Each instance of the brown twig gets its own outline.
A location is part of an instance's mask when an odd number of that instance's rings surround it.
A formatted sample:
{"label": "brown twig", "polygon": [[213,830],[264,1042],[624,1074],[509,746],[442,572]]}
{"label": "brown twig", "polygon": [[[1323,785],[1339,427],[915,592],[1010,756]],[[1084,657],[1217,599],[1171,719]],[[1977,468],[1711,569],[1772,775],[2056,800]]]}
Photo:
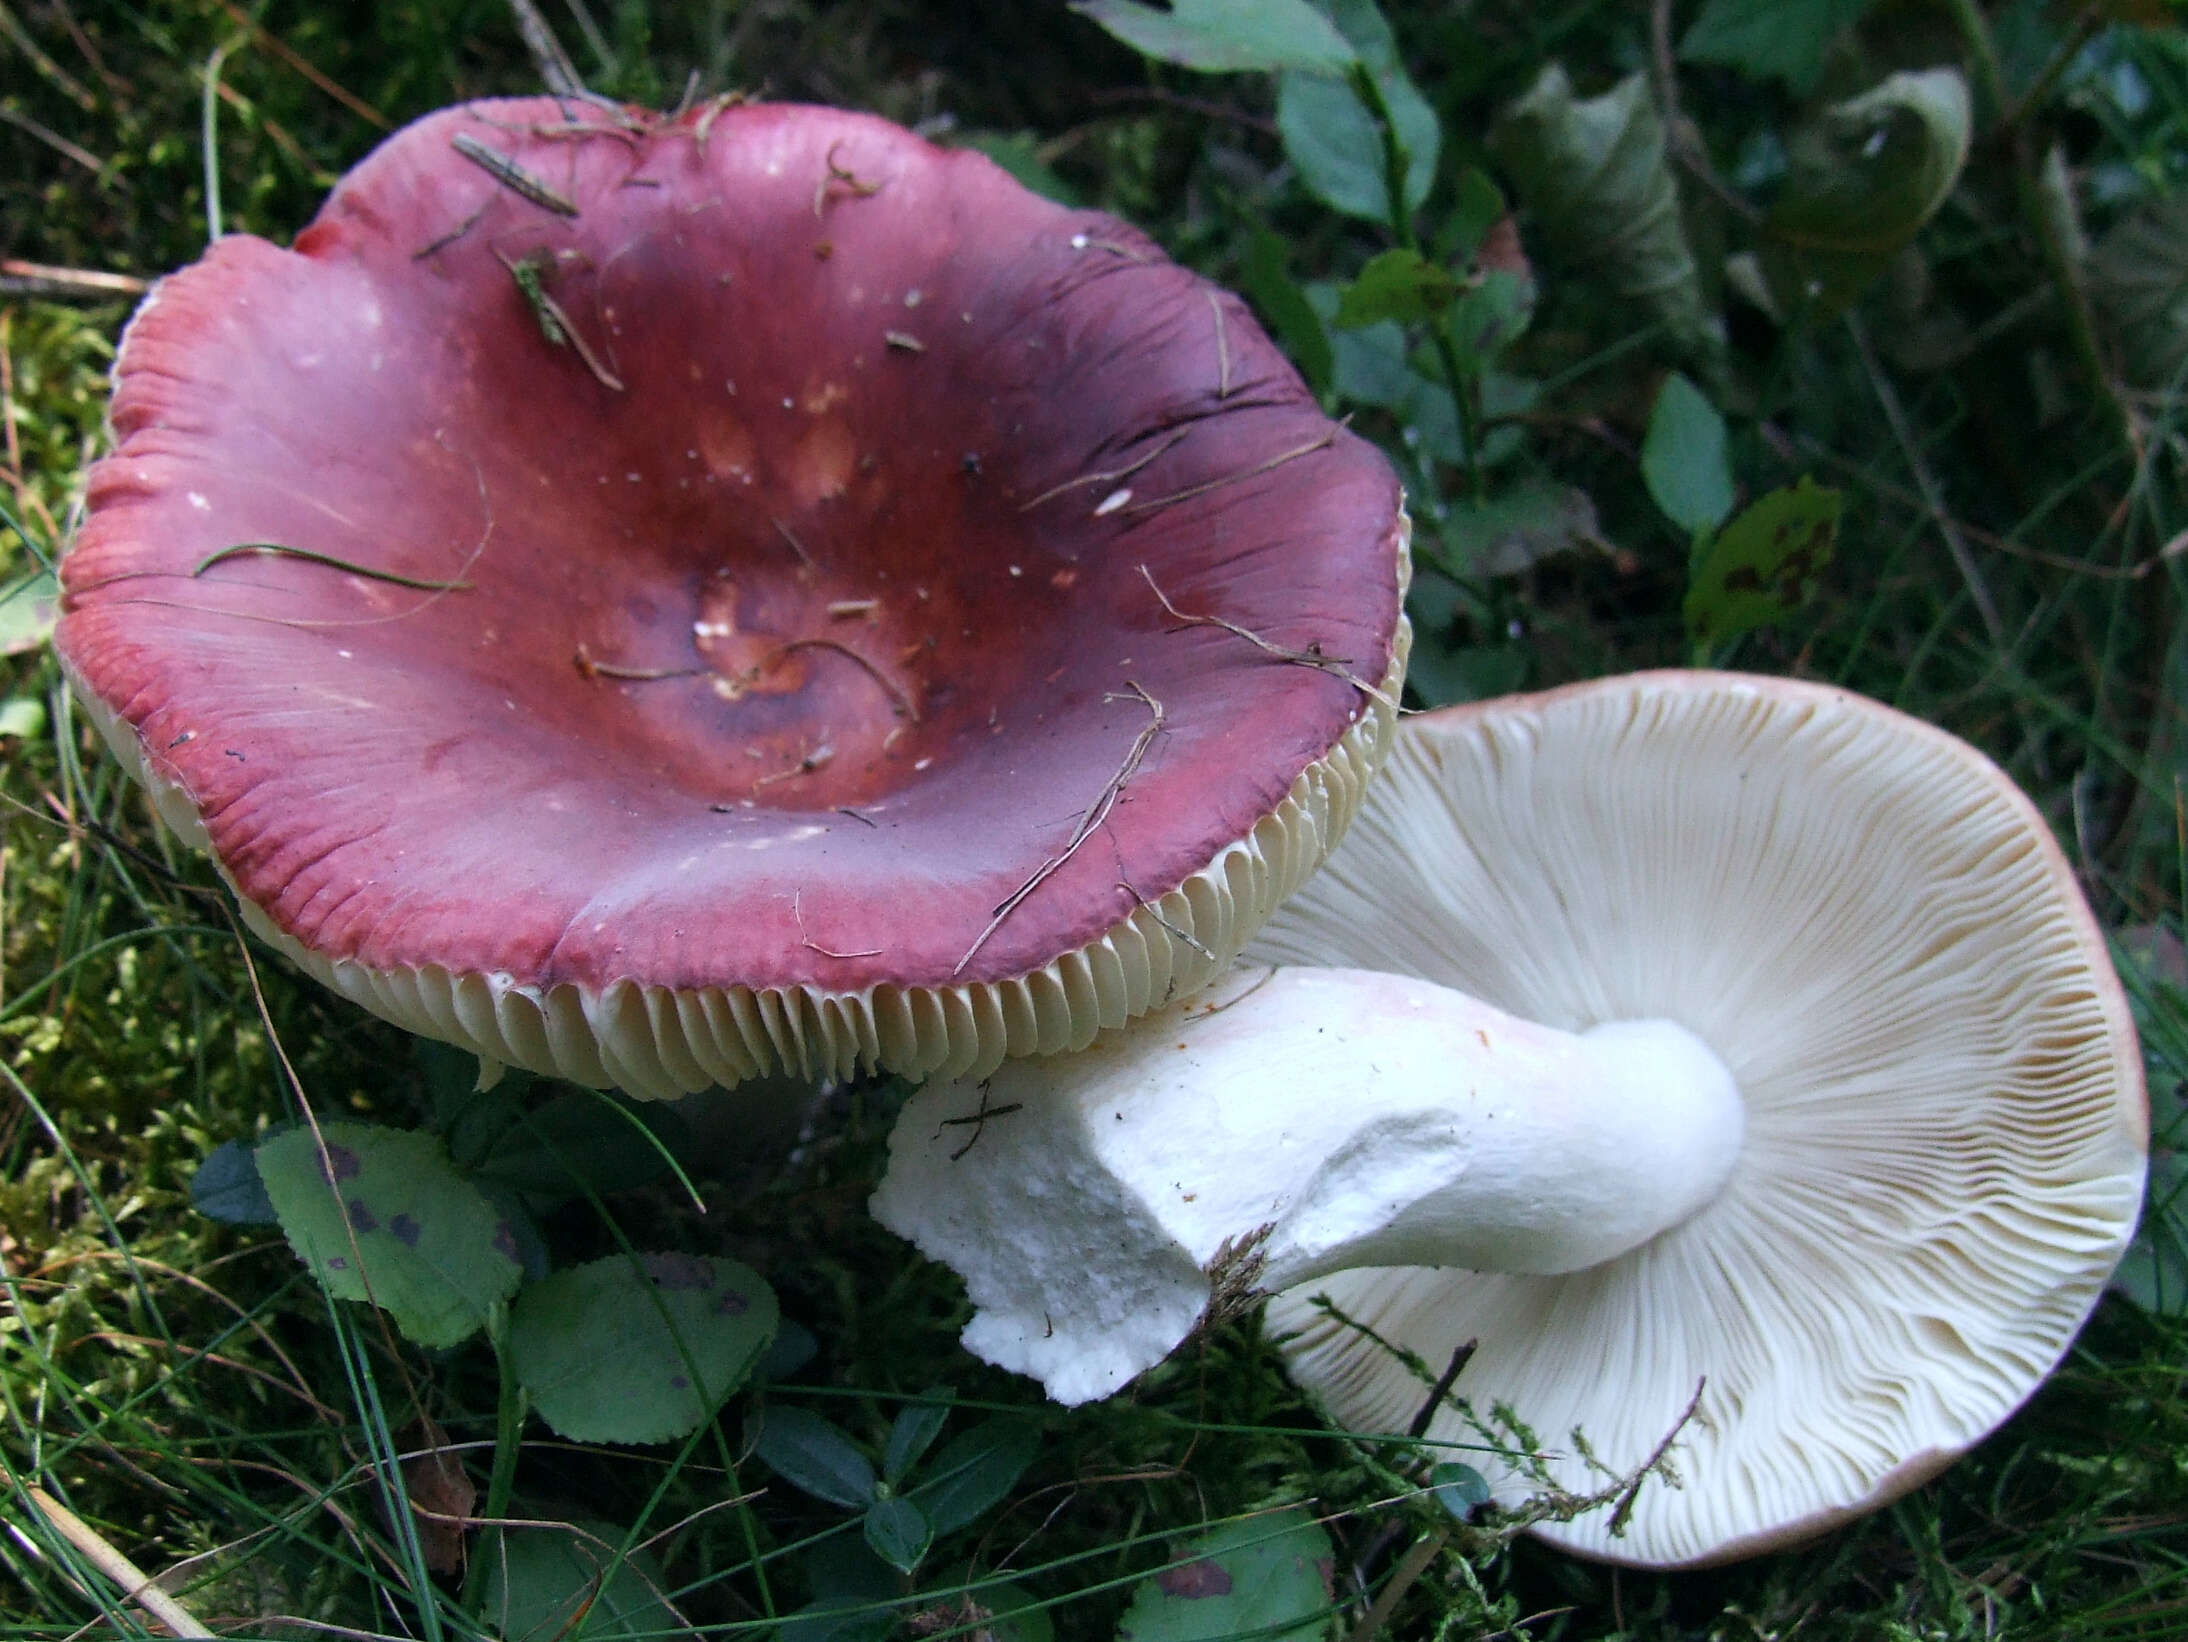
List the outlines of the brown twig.
{"label": "brown twig", "polygon": [[17,258],[0,258],[0,294],[76,297],[98,300],[121,296],[140,296],[149,288],[146,279],[124,274],[43,264]]}
{"label": "brown twig", "polygon": [[834,748],[825,744],[802,756],[797,763],[789,768],[761,777],[753,783],[752,788],[755,792],[772,785],[816,772],[825,767],[834,757]]}
{"label": "brown twig", "polygon": [[649,682],[702,676],[711,670],[703,667],[656,669],[637,668],[597,661],[591,654],[588,646],[581,642],[576,647],[573,659],[574,666],[585,677],[631,682]]}
{"label": "brown twig", "polygon": [[802,913],[802,888],[793,892],[793,914],[803,946],[823,956],[835,959],[846,959],[879,955],[886,949],[864,949],[852,951],[841,951],[825,947],[810,939],[806,931]]}
{"label": "brown twig", "polygon": [[85,113],[94,113],[97,107],[96,96],[43,51],[5,4],[0,4],[0,34],[10,39],[38,71]]}
{"label": "brown twig", "polygon": [[769,670],[787,656],[800,650],[819,649],[839,654],[857,665],[890,697],[900,716],[915,724],[920,722],[920,716],[912,699],[872,662],[848,646],[834,640],[823,638],[803,638],[784,643],[755,674]]}
{"label": "brown twig", "polygon": [[236,544],[217,550],[200,560],[189,573],[192,578],[199,577],[216,565],[234,557],[261,554],[291,558],[337,570],[364,578],[414,590],[433,593],[470,590],[474,584],[466,579],[439,580],[414,577],[366,566],[325,553],[271,542],[253,542]]}
{"label": "brown twig", "polygon": [[1395,708],[1396,704],[1384,689],[1363,680],[1351,672],[1349,660],[1327,656],[1315,645],[1303,650],[1277,645],[1249,629],[1220,617],[1190,614],[1179,610],[1155,582],[1148,566],[1143,563],[1137,567],[1167,613],[1184,626],[1213,626],[1245,640],[1261,651],[1289,664],[1306,666],[1332,674],[1384,705]]}
{"label": "brown twig", "polygon": [[1147,912],[1164,930],[1212,963],[1217,961],[1216,953],[1192,934],[1164,917],[1155,904],[1144,897],[1128,882],[1120,880],[1117,887],[1132,897],[1139,908]]}
{"label": "brown twig", "polygon": [[1165,707],[1136,682],[1128,681],[1128,691],[1149,709],[1152,719],[1138,734],[1117,770],[1084,814],[1063,850],[1045,860],[1022,884],[995,909],[994,915],[953,969],[952,976],[959,975],[1017,907],[1069,861],[1103,823],[1166,723]]}
{"label": "brown twig", "polygon": [[30,117],[4,105],[0,105],[0,121],[14,126],[58,152],[64,157],[97,175],[105,169],[105,163],[97,156]]}
{"label": "brown twig", "polygon": [[561,97],[576,97],[584,94],[585,88],[570,59],[544,18],[530,0],[508,0],[519,34],[543,83],[551,94]]}
{"label": "brown twig", "polygon": [[835,153],[844,145],[839,141],[830,145],[825,160],[825,172],[815,189],[813,211],[816,217],[822,217],[831,188],[839,186],[844,187],[853,198],[867,198],[879,192],[884,184],[877,182],[864,182],[854,173],[838,164]]}
{"label": "brown twig", "polygon": [[1318,439],[1280,454],[1252,467],[1184,488],[1163,496],[1122,505],[1126,512],[1140,513],[1172,505],[1269,472],[1283,465],[1325,449],[1333,443],[1346,424],[1341,421]]}
{"label": "brown twig", "polygon": [[192,1617],[179,1603],[87,1524],[36,1485],[25,1487],[25,1494],[50,1526],[105,1577],[123,1590],[125,1600],[134,1603],[180,1638],[214,1638],[217,1634]]}
{"label": "brown twig", "polygon": [[1629,1522],[1640,1490],[1647,1479],[1662,1467],[1672,1445],[1680,1433],[1696,1416],[1707,1385],[1706,1376],[1698,1379],[1696,1389],[1687,1406],[1641,1466],[1634,1471],[1619,1494],[1611,1516],[1606,1526],[1611,1538],[1620,1536]]}
{"label": "brown twig", "polygon": [[392,129],[392,122],[371,104],[354,95],[322,72],[284,41],[261,26],[234,0],[224,0],[223,9],[238,25],[251,29],[256,43],[263,46],[324,94],[378,129],[385,131]]}
{"label": "brown twig", "polygon": [[1212,288],[1204,291],[1213,319],[1218,362],[1218,382],[1216,398],[1220,401],[1226,399],[1231,391],[1231,359],[1228,345],[1225,315],[1220,296]]}
{"label": "brown twig", "polygon": [[578,205],[507,154],[465,133],[458,133],[450,139],[453,150],[490,174],[501,184],[530,202],[552,212],[573,219],[581,215]]}
{"label": "brown twig", "polygon": [[1153,450],[1123,467],[1080,476],[1054,486],[1021,505],[1018,511],[1027,512],[1071,490],[1128,478],[1153,462],[1188,436],[1190,429],[1181,429],[1174,432]]}
{"label": "brown twig", "polygon": [[819,567],[800,539],[782,519],[771,516],[770,523],[795,554],[806,569],[817,571]]}
{"label": "brown twig", "polygon": [[1011,1114],[1023,1109],[1023,1102],[1014,1102],[992,1107],[988,1104],[989,1084],[983,1080],[979,1086],[980,1104],[974,1113],[964,1116],[940,1120],[939,1128],[971,1126],[972,1133],[963,1145],[950,1154],[949,1161],[956,1162],[968,1154],[984,1131],[986,1121],[992,1117]]}

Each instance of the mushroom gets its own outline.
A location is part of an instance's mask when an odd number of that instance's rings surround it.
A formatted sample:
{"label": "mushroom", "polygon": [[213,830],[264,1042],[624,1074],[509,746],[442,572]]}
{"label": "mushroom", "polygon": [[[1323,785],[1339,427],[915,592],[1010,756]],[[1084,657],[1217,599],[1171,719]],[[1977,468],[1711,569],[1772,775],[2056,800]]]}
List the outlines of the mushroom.
{"label": "mushroom", "polygon": [[1387,740],[1403,665],[1407,524],[1388,462],[1332,421],[1236,300],[1173,264],[1125,224],[1037,198],[977,153],[943,151],[875,117],[723,99],[674,117],[542,98],[465,104],[404,129],[347,176],[291,250],[235,235],[153,290],[121,347],[112,417],[119,449],[92,474],[89,519],[67,561],[59,649],[90,713],[176,833],[211,853],[256,931],[324,983],[406,1027],[539,1072],[660,1097],[767,1073],[983,1073],[1005,1055],[1071,1048],[1213,976],[1341,833]]}
{"label": "mushroom", "polygon": [[1579,1495],[1644,1467],[1666,1442],[1685,1487],[1644,1486],[1620,1537],[1603,1511],[1535,1531],[1579,1553],[1647,1567],[1721,1562],[1802,1538],[1915,1487],[2009,1415],[2060,1359],[2126,1245],[2141,1201],[2148,1125],[2130,1013],[2070,868],[2033,807],[1986,758],[1942,732],[1841,690],[1782,680],[1672,671],[1413,717],[1346,843],[1246,951],[1251,969],[1070,1059],[1016,1063],[983,1084],[932,1083],[905,1108],[875,1212],[964,1275],[977,1310],[966,1344],[1073,1401],[1109,1392],[1173,1348],[1214,1300],[1276,1290],[1265,1317],[1300,1382],[1353,1430],[1405,1432],[1432,1395],[1415,1370],[1479,1345],[1428,1425],[1430,1439],[1480,1446],[1505,1407],[1550,1446],[1483,1465],[1507,1504],[1551,1482]]}

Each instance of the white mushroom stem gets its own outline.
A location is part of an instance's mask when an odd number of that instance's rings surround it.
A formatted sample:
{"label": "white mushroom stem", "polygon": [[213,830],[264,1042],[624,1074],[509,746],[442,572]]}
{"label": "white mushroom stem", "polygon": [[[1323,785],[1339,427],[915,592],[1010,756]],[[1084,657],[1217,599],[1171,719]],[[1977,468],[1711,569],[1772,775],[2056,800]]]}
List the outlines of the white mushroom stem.
{"label": "white mushroom stem", "polygon": [[1277,1290],[1335,1271],[1376,1266],[1448,1266],[1541,1274],[1579,1270],[1618,1256],[1688,1218],[1721,1192],[1740,1158],[1745,1113],[1732,1073],[1695,1035],[1668,1021],[1617,1022],[1574,1034],[1532,1024],[1429,981],[1367,971],[1305,968],[1247,972],[1070,1057],[1010,1063],[987,1081],[932,1083],[909,1101],[892,1136],[890,1166],[872,1205],[880,1221],[962,1275],[976,1310],[963,1343],[986,1361],[1037,1377],[1064,1404],[1105,1396],[1166,1356],[1191,1332],[1218,1291]]}

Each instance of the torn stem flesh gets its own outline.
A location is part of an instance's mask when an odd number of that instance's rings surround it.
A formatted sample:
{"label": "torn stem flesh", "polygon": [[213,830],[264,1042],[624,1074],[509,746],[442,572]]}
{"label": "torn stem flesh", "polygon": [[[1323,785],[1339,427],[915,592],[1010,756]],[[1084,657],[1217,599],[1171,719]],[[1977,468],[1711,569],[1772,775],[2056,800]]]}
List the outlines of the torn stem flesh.
{"label": "torn stem flesh", "polygon": [[[878,1219],[963,1276],[976,1311],[964,1344],[988,1362],[1039,1378],[1058,1402],[1104,1397],[1162,1359],[1195,1329],[1217,1287],[1238,1282],[1220,1254],[1255,1262],[1250,1286],[1268,1293],[1359,1266],[1440,1266],[1531,1273],[1579,1271],[1634,1249],[1710,1204],[1734,1173],[1744,1133],[1744,1110],[1732,1072],[1692,1033],[1669,1021],[1612,1022],[1577,1034],[1539,1026],[1427,981],[1361,970],[1240,970],[1195,998],[1103,1038],[1078,1056],[1012,1062],[983,1083],[934,1082],[910,1100],[892,1136],[890,1166],[872,1205]],[[969,1150],[951,1119],[1010,1107]]]}

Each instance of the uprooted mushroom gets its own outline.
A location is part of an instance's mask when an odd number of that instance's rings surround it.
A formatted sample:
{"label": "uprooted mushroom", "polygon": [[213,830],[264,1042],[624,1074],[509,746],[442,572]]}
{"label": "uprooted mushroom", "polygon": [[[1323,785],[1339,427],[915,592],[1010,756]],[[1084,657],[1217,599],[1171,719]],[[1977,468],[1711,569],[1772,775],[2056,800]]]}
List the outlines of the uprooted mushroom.
{"label": "uprooted mushroom", "polygon": [[667,1096],[765,1073],[984,1072],[1005,1055],[1070,1048],[1214,976],[1341,833],[1387,740],[1405,651],[1406,516],[1388,463],[1331,420],[1241,306],[1113,219],[1038,199],[977,153],[942,151],[874,117],[722,100],[673,117],[541,98],[458,106],[399,132],[344,180],[291,250],[233,235],[150,295],[120,349],[112,414],[119,449],[93,472],[89,518],[67,561],[59,648],[86,706],[177,833],[211,852],[256,930],[324,982],[399,1024],[544,1073]]}
{"label": "uprooted mushroom", "polygon": [[[990,1079],[932,1082],[904,1110],[876,1214],[964,1276],[976,1310],[965,1344],[1072,1403],[1112,1392],[1172,1351],[1215,1301],[1262,1289],[1295,1375],[1353,1430],[1405,1433],[1433,1403],[1428,1437],[1464,1445],[1507,1502],[1549,1485],[1583,1496],[1668,1449],[1685,1488],[1649,1482],[1619,1525],[1606,1510],[1537,1530],[1587,1554],[1648,1566],[1714,1562],[1795,1540],[1917,1485],[2010,1414],[2065,1351],[2124,1248],[2142,1199],[2147,1123],[2135,1034],[2100,934],[2045,823],[1999,770],[1955,738],[1842,691],[1779,680],[1668,672],[1413,718],[1333,860],[1247,950],[1248,970],[1073,1057],[1012,1063]],[[1544,1440],[1544,1453],[1484,1462],[1502,1404]],[[1429,1379],[1474,1342],[1473,1355],[1441,1398]]]}

